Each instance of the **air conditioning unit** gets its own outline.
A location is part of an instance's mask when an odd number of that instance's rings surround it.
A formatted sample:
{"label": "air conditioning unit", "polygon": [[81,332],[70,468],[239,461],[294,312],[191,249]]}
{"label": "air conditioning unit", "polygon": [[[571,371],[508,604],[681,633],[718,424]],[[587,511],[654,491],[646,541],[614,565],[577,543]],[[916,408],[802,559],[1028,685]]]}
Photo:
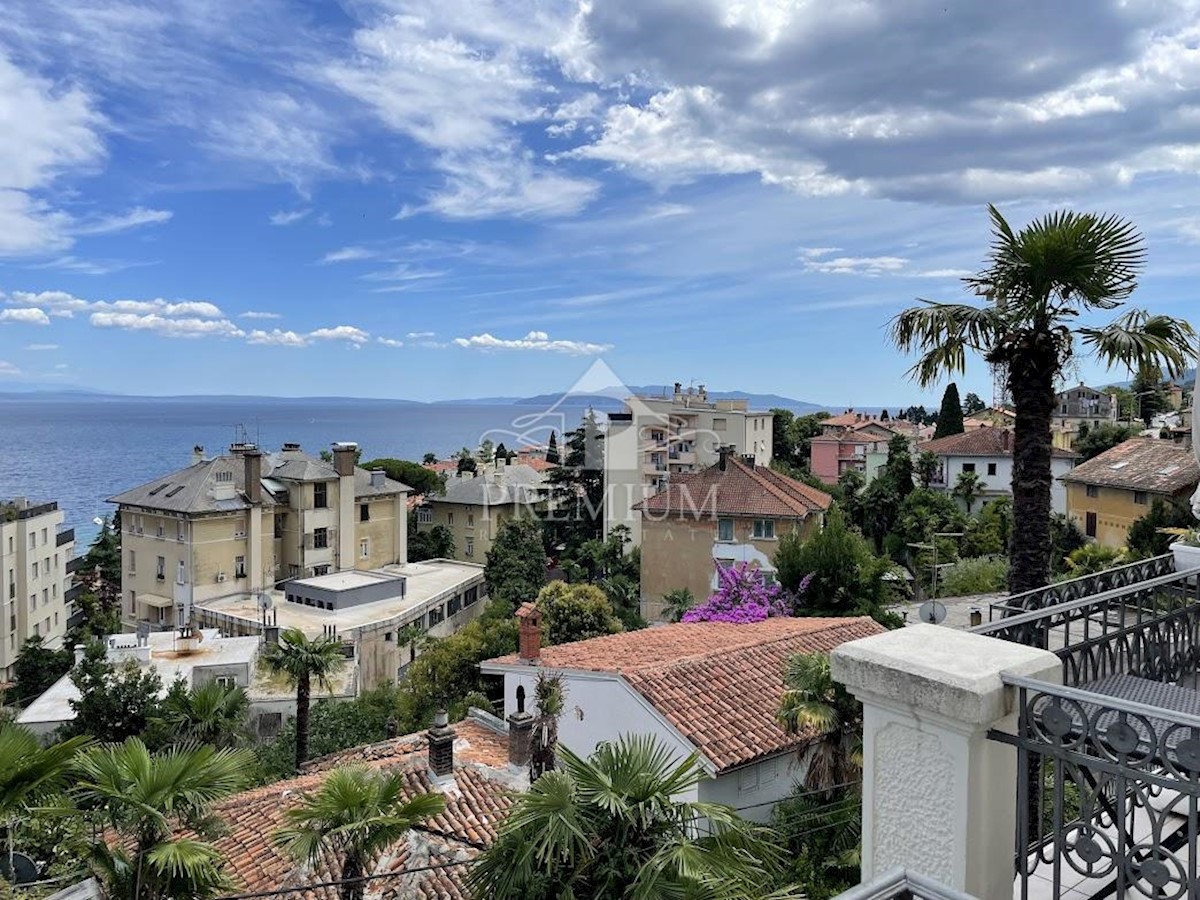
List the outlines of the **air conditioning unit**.
{"label": "air conditioning unit", "polygon": [[226,581],[226,574],[223,572],[219,572],[216,577],[216,581],[219,583],[222,583]]}

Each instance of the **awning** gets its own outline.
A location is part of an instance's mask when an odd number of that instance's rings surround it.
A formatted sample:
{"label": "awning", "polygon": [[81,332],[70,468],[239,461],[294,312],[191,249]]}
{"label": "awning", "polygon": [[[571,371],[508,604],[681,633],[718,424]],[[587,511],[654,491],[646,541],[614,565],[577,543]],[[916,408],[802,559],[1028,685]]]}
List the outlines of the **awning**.
{"label": "awning", "polygon": [[173,607],[175,603],[174,599],[151,594],[140,594],[137,598],[138,601],[152,607],[161,608],[166,608]]}

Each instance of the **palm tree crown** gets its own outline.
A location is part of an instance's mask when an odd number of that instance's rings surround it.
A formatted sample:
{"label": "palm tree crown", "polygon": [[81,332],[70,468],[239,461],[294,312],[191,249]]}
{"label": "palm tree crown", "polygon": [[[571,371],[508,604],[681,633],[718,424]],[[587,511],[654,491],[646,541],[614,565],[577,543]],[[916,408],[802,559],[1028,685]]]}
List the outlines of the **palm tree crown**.
{"label": "palm tree crown", "polygon": [[827,653],[814,652],[793,655],[788,661],[784,675],[785,690],[781,700],[778,717],[787,732],[794,734],[807,731],[814,733],[815,738],[807,750],[807,767],[804,780],[807,790],[827,794],[858,779],[861,767],[861,735],[862,715],[861,704],[832,676]]}
{"label": "palm tree crown", "polygon": [[466,879],[473,896],[490,900],[548,900],[561,897],[589,900],[620,896],[642,900],[661,897],[738,899],[764,897],[762,886],[779,865],[779,856],[763,830],[748,823],[726,805],[678,799],[706,778],[695,753],[681,761],[651,735],[623,735],[615,742],[601,744],[586,761],[566,748],[560,748],[563,769],[545,773],[514,804],[494,845],[481,856]]}
{"label": "palm tree crown", "polygon": [[326,636],[310,639],[300,629],[290,628],[280,634],[278,643],[269,646],[263,658],[268,669],[283,676],[296,687],[297,697],[296,724],[296,751],[295,764],[298,769],[308,756],[309,720],[311,685],[314,678],[322,688],[328,689],[330,680],[346,663],[342,642],[337,638]]}
{"label": "palm tree crown", "polygon": [[33,733],[26,728],[13,724],[0,726],[0,820],[7,821],[19,815],[30,800],[43,793],[51,792],[64,783],[73,759],[90,741],[85,735],[43,748]]}
{"label": "palm tree crown", "polygon": [[1194,353],[1195,333],[1188,322],[1131,308],[1105,326],[1081,325],[1080,317],[1118,308],[1132,295],[1146,257],[1142,239],[1133,225],[1115,216],[1062,212],[1052,213],[1015,232],[996,208],[988,206],[994,231],[988,267],[964,283],[987,302],[982,306],[928,302],[901,312],[891,323],[892,340],[900,349],[920,354],[910,373],[925,388],[942,378],[964,372],[968,352],[980,353],[988,363],[1002,367],[1016,409],[1013,478],[1014,513],[1019,523],[1012,544],[1009,589],[1018,593],[1043,585],[1049,577],[1051,460],[1051,424],[1056,384],[1080,345],[1108,366],[1121,365],[1134,372],[1144,365],[1156,365],[1174,375],[1184,370]]}
{"label": "palm tree crown", "polygon": [[163,702],[162,722],[178,740],[207,744],[217,747],[235,746],[243,741],[246,735],[245,728],[249,706],[249,699],[245,689],[235,686],[230,687],[215,681],[187,689],[180,680],[173,685]]}
{"label": "palm tree crown", "polygon": [[440,814],[446,806],[440,794],[419,794],[410,798],[406,796],[404,775],[397,773],[386,773],[360,766],[352,766],[333,771],[314,793],[304,795],[299,805],[286,812],[287,824],[276,833],[275,840],[297,859],[310,865],[316,865],[329,854],[339,861],[340,869],[335,879],[341,882],[339,894],[343,900],[357,900],[363,896],[364,884],[362,880],[373,857],[392,844],[422,820]]}

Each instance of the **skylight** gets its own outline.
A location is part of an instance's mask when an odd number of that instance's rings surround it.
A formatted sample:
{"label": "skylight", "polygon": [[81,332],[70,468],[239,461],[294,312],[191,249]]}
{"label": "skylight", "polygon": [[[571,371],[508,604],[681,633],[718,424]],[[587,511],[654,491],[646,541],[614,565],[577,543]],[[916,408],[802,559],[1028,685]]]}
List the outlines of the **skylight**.
{"label": "skylight", "polygon": [[1110,465],[1110,469],[1117,470],[1122,469],[1128,465],[1128,461],[1119,461],[1121,462],[1114,463]]}

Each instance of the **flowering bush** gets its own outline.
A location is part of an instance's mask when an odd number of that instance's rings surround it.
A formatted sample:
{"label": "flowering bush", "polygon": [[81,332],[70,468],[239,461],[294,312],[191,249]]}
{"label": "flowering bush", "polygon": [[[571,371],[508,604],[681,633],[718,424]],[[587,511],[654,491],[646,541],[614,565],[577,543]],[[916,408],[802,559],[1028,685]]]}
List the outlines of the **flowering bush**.
{"label": "flowering bush", "polygon": [[710,621],[742,624],[762,621],[771,616],[789,615],[786,605],[781,598],[781,588],[776,584],[767,584],[759,570],[750,568],[747,563],[739,563],[728,568],[718,567],[718,588],[705,602],[687,611],[682,618],[682,622],[699,622]]}

